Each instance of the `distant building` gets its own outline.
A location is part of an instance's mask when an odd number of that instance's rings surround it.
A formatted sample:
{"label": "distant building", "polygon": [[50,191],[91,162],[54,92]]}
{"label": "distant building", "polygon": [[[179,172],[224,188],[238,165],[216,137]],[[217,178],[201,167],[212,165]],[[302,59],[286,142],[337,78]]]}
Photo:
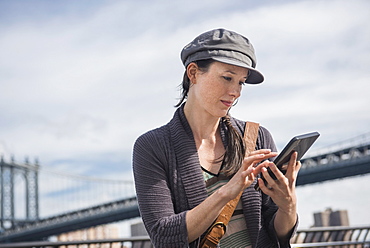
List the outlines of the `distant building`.
{"label": "distant building", "polygon": [[332,209],[331,208],[327,208],[324,212],[314,213],[314,227],[318,227],[339,226],[349,226],[349,220],[347,210],[342,210],[332,211]]}
{"label": "distant building", "polygon": [[[342,210],[332,211],[331,207],[326,209],[326,210],[322,212],[314,213],[314,226],[312,227],[321,227],[342,226],[349,226],[349,220],[347,210]],[[314,237],[314,242],[331,241],[344,241],[349,240],[349,238],[350,232],[346,235],[344,231],[334,231],[336,232],[327,233],[323,233],[317,237]]]}
{"label": "distant building", "polygon": [[[66,233],[61,234],[57,236],[57,241],[74,241],[87,240],[91,240],[110,239],[119,238],[119,231],[117,226],[113,225],[103,225],[99,226],[93,227],[86,229],[78,230]],[[110,245],[108,244],[92,244],[88,246],[86,244],[86,247],[93,248],[109,248],[120,248],[122,247],[120,243]],[[79,248],[81,248],[85,246],[81,245],[80,244]]]}

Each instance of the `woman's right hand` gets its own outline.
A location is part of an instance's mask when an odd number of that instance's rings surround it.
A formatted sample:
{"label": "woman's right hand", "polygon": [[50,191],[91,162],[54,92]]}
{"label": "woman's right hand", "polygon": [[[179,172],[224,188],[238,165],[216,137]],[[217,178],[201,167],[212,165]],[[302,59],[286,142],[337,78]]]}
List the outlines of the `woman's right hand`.
{"label": "woman's right hand", "polygon": [[274,157],[279,153],[273,152],[269,149],[261,149],[252,152],[244,158],[243,163],[241,167],[238,171],[230,180],[227,184],[223,186],[230,200],[234,199],[239,193],[252,184],[256,177],[261,171],[261,167],[265,167],[264,163],[267,165],[269,161],[262,162],[261,165],[256,168],[257,164],[264,160]]}
{"label": "woman's right hand", "polygon": [[[217,217],[223,208],[228,202],[236,197],[241,191],[250,186],[261,169],[261,165],[256,168],[254,167],[262,161],[277,155],[278,154],[267,149],[261,149],[253,152],[246,156],[241,167],[235,175],[231,178],[229,182],[217,190],[200,204],[186,213],[186,220],[189,242],[191,242],[198,238],[201,234],[205,232]],[[261,164],[268,163],[270,162],[266,161]]]}

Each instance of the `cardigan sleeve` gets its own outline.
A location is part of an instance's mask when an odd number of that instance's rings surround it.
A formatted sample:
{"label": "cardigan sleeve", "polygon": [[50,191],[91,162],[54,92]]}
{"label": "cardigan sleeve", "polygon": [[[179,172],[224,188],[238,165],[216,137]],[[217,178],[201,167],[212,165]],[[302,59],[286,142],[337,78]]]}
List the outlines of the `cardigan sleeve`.
{"label": "cardigan sleeve", "polygon": [[147,231],[150,237],[152,242],[155,247],[188,247],[188,243],[186,223],[186,212],[175,213],[167,176],[166,171],[167,156],[166,155],[167,150],[164,140],[163,129],[155,129],[139,137],[134,144],[133,153],[133,169],[136,191],[140,213]]}

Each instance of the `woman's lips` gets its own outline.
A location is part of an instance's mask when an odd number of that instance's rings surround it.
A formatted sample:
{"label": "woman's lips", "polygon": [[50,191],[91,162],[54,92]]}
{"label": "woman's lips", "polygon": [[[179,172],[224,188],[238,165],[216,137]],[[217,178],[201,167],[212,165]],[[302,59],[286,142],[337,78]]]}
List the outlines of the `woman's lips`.
{"label": "woman's lips", "polygon": [[231,101],[227,101],[221,100],[221,101],[225,106],[230,107],[232,106],[233,102]]}

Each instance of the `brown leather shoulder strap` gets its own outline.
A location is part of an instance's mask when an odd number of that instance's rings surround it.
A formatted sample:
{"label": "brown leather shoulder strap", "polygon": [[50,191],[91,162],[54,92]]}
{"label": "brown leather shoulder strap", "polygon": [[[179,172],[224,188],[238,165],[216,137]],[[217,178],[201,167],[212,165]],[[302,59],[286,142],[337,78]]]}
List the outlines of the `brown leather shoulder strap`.
{"label": "brown leather shoulder strap", "polygon": [[[238,196],[234,199],[228,202],[223,209],[213,224],[209,229],[207,233],[203,239],[200,245],[201,248],[215,248],[226,231],[226,227],[238,203],[243,192],[240,192]],[[244,135],[244,139],[246,147],[246,156],[255,150],[256,143],[258,135],[259,125],[258,123],[251,122],[247,122],[245,128]]]}
{"label": "brown leather shoulder strap", "polygon": [[246,147],[246,155],[249,155],[253,150],[254,152],[255,148],[258,136],[259,125],[258,123],[250,122],[246,122],[245,130],[244,135],[244,139]]}

